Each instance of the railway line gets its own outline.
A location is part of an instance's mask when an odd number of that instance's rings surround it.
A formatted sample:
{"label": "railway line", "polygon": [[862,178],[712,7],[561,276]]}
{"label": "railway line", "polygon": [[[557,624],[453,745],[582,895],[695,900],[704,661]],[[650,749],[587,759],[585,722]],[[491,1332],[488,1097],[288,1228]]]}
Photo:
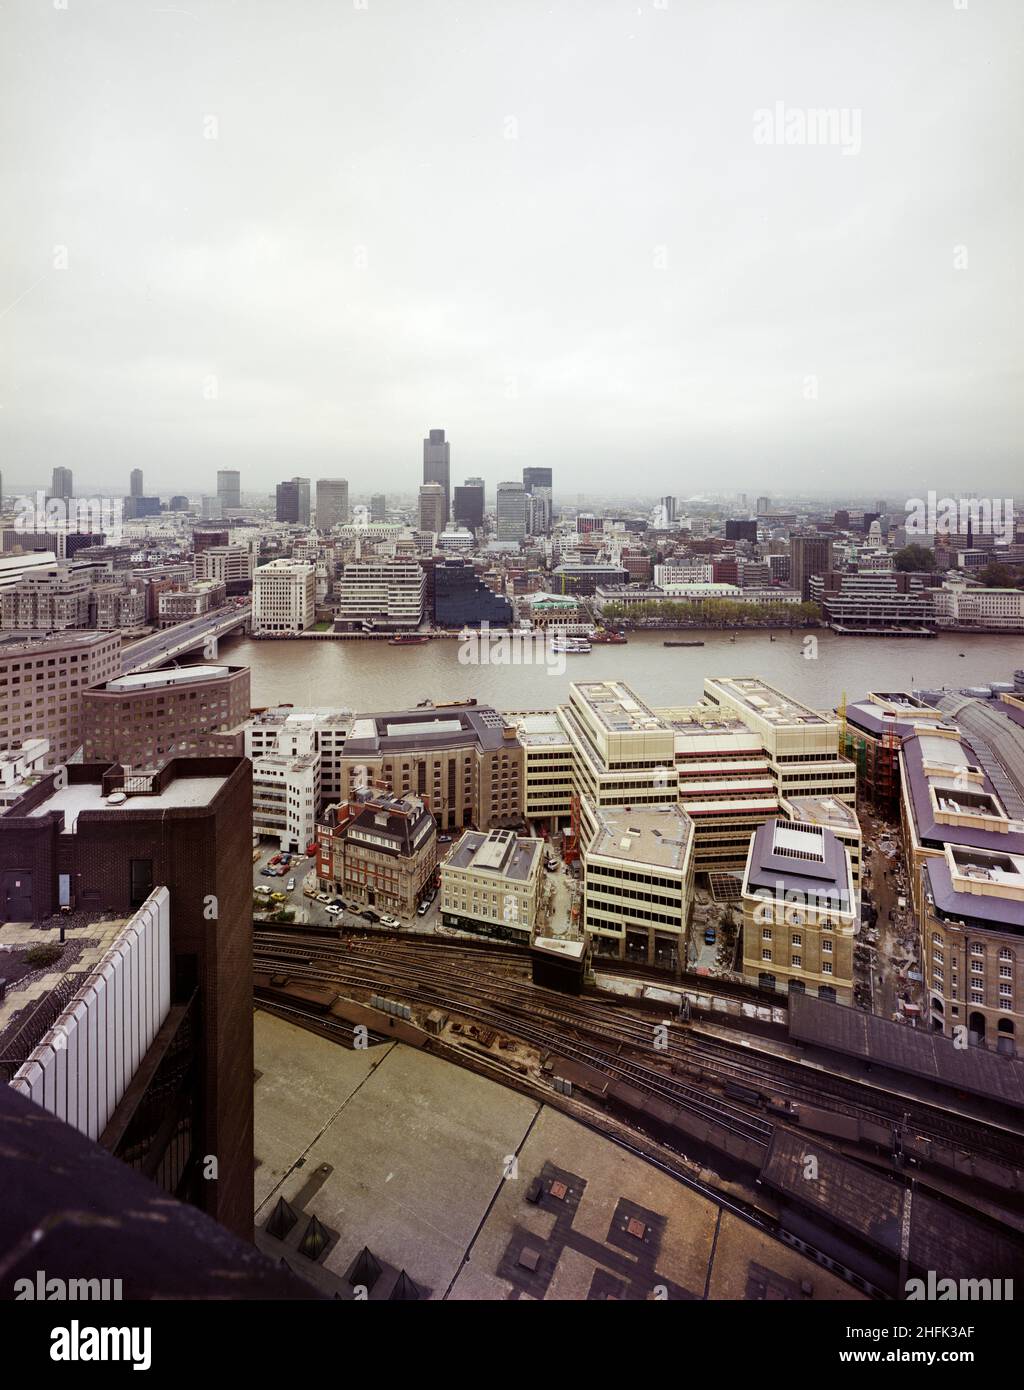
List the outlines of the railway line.
{"label": "railway line", "polygon": [[[361,939],[349,942],[268,931],[256,933],[257,958],[268,968],[317,969],[315,962],[323,962],[322,973],[309,978],[378,991],[393,987],[426,1004],[444,1008],[582,1064],[603,1069],[650,1095],[677,1105],[759,1143],[768,1143],[773,1128],[759,1113],[754,1125],[746,1112],[679,1078],[696,1072],[713,1085],[746,1087],[772,1101],[829,1107],[894,1133],[904,1123],[925,1141],[957,1148],[1019,1166],[1024,1143],[1019,1133],[951,1115],[925,1100],[910,1102],[874,1086],[812,1069],[797,1061],[760,1054],[743,1045],[702,1034],[699,1027],[664,1032],[656,1050],[653,1015],[631,1010],[628,1001],[612,1004],[587,996],[568,996],[532,984],[525,955],[514,947],[467,953],[456,943],[431,943],[429,951],[406,940],[390,943]],[[645,1063],[623,1057],[624,1050],[651,1058]]]}
{"label": "railway line", "polygon": [[480,976],[469,980],[438,968],[396,966],[392,960],[367,959],[361,952],[334,954],[325,966],[314,963],[314,955],[291,942],[266,950],[265,943],[257,943],[256,966],[271,970],[283,964],[299,979],[378,992],[397,981],[426,1004],[446,1008],[478,1023],[534,1046],[542,1056],[552,1052],[621,1080],[646,1095],[674,1105],[745,1140],[767,1146],[774,1127],[763,1118],[749,1114],[747,1109],[717,1098],[659,1068],[637,1062],[606,1046],[579,1037],[579,1018],[567,1018],[554,1009],[532,1003],[507,1000],[508,981],[496,981],[488,986]]}

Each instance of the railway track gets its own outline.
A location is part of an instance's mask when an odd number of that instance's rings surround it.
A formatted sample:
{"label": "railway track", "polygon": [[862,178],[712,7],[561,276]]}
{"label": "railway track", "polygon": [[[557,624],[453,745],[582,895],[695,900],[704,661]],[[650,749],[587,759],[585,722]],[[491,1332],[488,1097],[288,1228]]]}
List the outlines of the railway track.
{"label": "railway track", "polygon": [[272,972],[284,964],[292,976],[321,984],[344,985],[377,993],[399,979],[412,994],[433,1006],[441,1007],[535,1047],[542,1056],[552,1052],[620,1079],[647,1095],[679,1107],[742,1138],[767,1146],[774,1129],[769,1122],[730,1102],[721,1101],[663,1071],[632,1060],[606,1046],[569,1034],[578,1027],[579,1019],[568,1019],[553,1010],[506,1000],[507,981],[496,981],[488,986],[480,977],[467,981],[440,969],[413,969],[385,961],[363,959],[361,953],[347,955],[337,963],[311,964],[311,953],[288,943],[261,955],[262,945],[257,946],[256,966]]}
{"label": "railway track", "polygon": [[[573,1059],[606,1068],[615,1064],[624,1081],[718,1122],[706,1107],[714,1098],[661,1070],[674,1063],[698,1065],[705,1071],[785,1099],[828,1108],[878,1124],[894,1126],[909,1116],[915,1132],[936,1142],[1020,1165],[1021,1137],[995,1126],[955,1118],[926,1101],[891,1098],[879,1089],[816,1070],[811,1075],[801,1063],[782,1058],[761,1059],[745,1047],[690,1032],[683,1037],[665,1034],[654,1067],[624,1061],[621,1048],[648,1055],[653,1051],[656,1026],[650,1014],[631,1013],[627,1002],[610,1006],[588,996],[572,997],[532,984],[528,961],[521,949],[496,947],[491,950],[467,952],[456,943],[431,943],[428,962],[424,947],[399,940],[385,946],[377,940],[358,939],[351,942],[270,931],[257,933],[256,948],[264,960],[292,967],[320,960],[350,968],[359,962],[368,973],[359,986],[378,990],[393,983],[425,1001],[466,1015],[481,999],[494,1005],[490,1025],[567,1056],[570,1045],[580,1049]],[[556,1033],[527,1039],[524,1029],[541,1020]],[[760,1142],[768,1142],[772,1127],[765,1124]]]}

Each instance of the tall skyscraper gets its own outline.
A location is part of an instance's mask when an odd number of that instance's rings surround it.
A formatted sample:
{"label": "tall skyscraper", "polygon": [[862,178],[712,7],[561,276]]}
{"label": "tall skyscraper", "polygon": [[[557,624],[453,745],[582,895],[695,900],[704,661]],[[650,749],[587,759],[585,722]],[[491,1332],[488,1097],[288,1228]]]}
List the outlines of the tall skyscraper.
{"label": "tall skyscraper", "polygon": [[446,519],[445,495],[442,485],[436,482],[423,483],[419,491],[419,530],[438,533],[445,529]]}
{"label": "tall skyscraper", "polygon": [[813,575],[825,576],[832,567],[832,542],[830,537],[815,533],[794,533],[790,539],[790,579],[791,587],[800,591],[802,601],[807,602],[809,598],[809,584]]}
{"label": "tall skyscraper", "polygon": [[134,498],[142,496],[144,492],[143,483],[143,473],[141,469],[136,468],[131,471],[130,476],[130,496]]}
{"label": "tall skyscraper", "polygon": [[309,526],[310,520],[310,479],[301,477],[295,477],[277,484],[276,495],[276,517],[277,521]]}
{"label": "tall skyscraper", "polygon": [[69,499],[73,496],[73,480],[72,471],[65,467],[55,467],[52,473],[51,496],[56,498]]}
{"label": "tall skyscraper", "polygon": [[521,541],[527,535],[527,493],[522,483],[514,481],[506,481],[498,484],[496,517],[497,541]]}
{"label": "tall skyscraper", "polygon": [[347,524],[350,518],[349,503],[349,485],[347,479],[319,479],[316,484],[316,527],[321,530],[328,530],[334,526]]}
{"label": "tall skyscraper", "polygon": [[664,496],[661,500],[661,505],[663,510],[665,523],[669,525],[675,524],[676,514],[677,499],[673,496]]}
{"label": "tall skyscraper", "polygon": [[446,524],[450,515],[450,443],[446,442],[444,429],[431,429],[428,436],[423,442],[423,483],[437,482],[443,487],[445,500],[444,523]]}
{"label": "tall skyscraper", "polygon": [[471,530],[482,528],[484,511],[484,488],[483,481],[478,479],[467,479],[464,486],[454,488],[453,507],[453,515],[455,521]]}
{"label": "tall skyscraper", "polygon": [[240,474],[238,470],[218,470],[217,477],[217,494],[221,501],[222,514],[226,514],[231,509],[240,509]]}
{"label": "tall skyscraper", "polygon": [[382,494],[374,494],[370,500],[370,523],[385,522],[387,505],[386,502],[386,496]]}
{"label": "tall skyscraper", "polygon": [[757,499],[756,510],[758,515],[764,515],[769,511],[770,503],[770,499],[766,496],[762,496]]}
{"label": "tall skyscraper", "polygon": [[552,469],[548,467],[523,467],[523,487],[533,500],[530,510],[530,519],[529,528],[532,534],[546,534],[551,531],[553,518],[552,489]]}

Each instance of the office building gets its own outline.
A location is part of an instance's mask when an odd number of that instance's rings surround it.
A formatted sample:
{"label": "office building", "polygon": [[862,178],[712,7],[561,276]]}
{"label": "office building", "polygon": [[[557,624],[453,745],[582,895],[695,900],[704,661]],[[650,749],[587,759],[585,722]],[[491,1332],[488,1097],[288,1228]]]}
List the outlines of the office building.
{"label": "office building", "polygon": [[144,495],[143,479],[143,473],[141,469],[133,469],[130,474],[130,495],[133,499]]}
{"label": "office building", "polygon": [[611,957],[675,969],[684,960],[686,936],[692,909],[694,869],[694,831],[689,816],[677,805],[603,805],[584,799],[584,820],[594,828],[583,853],[584,922],[596,956]]}
{"label": "office building", "polygon": [[[119,676],[82,693],[83,761],[108,765],[117,763],[134,768],[156,769],[170,757],[241,756],[243,752],[241,727],[250,716],[250,677],[249,668],[209,664],[199,664]],[[227,737],[234,730],[234,743]]]}
{"label": "office building", "polygon": [[762,989],[805,992],[836,1003],[853,1004],[853,952],[859,913],[849,852],[834,832],[819,824],[775,820],[760,826],[751,838],[742,887],[744,977]]}
{"label": "office building", "polygon": [[463,486],[458,486],[454,489],[453,516],[454,521],[472,531],[480,530],[483,526],[484,518],[484,487],[482,482],[477,483],[467,479]]}
{"label": "office building", "polygon": [[306,752],[274,753],[252,758],[252,834],[256,836],[277,839],[281,851],[302,853],[315,840],[316,822],[321,798],[320,757],[318,750],[312,749]]}
{"label": "office building", "polygon": [[340,708],[295,708],[289,705],[270,708],[253,715],[246,723],[243,732],[245,753],[254,761],[269,755],[295,756],[315,752],[319,754],[321,799],[330,804],[343,798],[343,786],[348,786],[342,774],[344,747],[353,719],[352,711]]}
{"label": "office building", "polygon": [[423,442],[423,484],[434,483],[440,484],[444,492],[444,504],[443,525],[435,529],[442,530],[450,517],[450,443],[446,441],[444,429],[431,429],[428,436]]}
{"label": "office building", "polygon": [[442,831],[469,825],[481,830],[519,825],[523,811],[523,751],[516,737],[515,727],[489,706],[455,704],[381,714],[357,715],[352,723],[343,754],[343,796],[350,799],[361,787],[381,787],[396,795],[413,794],[424,798]]}
{"label": "office building", "polygon": [[418,505],[419,530],[429,534],[439,534],[444,531],[447,519],[446,512],[447,502],[444,489],[440,483],[432,482],[422,484],[419,490]]}
{"label": "office building", "polygon": [[210,581],[224,584],[229,595],[246,591],[250,586],[258,562],[258,550],[256,542],[242,544],[220,544],[206,545],[195,550],[193,562],[194,579],[198,581]]}
{"label": "office building", "polygon": [[377,555],[347,563],[335,584],[334,599],[335,620],[341,630],[365,630],[408,631],[419,627],[424,615],[425,579],[423,570],[414,556]]}
{"label": "office building", "polygon": [[316,486],[316,525],[319,531],[327,531],[338,525],[345,525],[350,521],[349,486],[347,479],[318,479]]}
{"label": "office building", "polygon": [[496,514],[496,537],[499,542],[518,542],[524,540],[528,532],[527,511],[527,494],[521,482],[512,481],[498,483]]}
{"label": "office building", "polygon": [[91,627],[92,580],[90,574],[65,563],[57,563],[54,567],[44,566],[27,570],[16,582],[5,587],[0,594],[0,625],[9,630],[40,629],[46,631],[63,631]]}
{"label": "office building", "polygon": [[240,489],[240,472],[236,470],[217,470],[217,495],[220,501],[222,515],[226,515],[233,511],[241,510]]}
{"label": "office building", "polygon": [[34,736],[49,740],[51,763],[65,762],[81,745],[81,696],[85,689],[121,674],[120,636],[116,633],[80,632],[30,641],[0,640],[0,749],[15,748]]}
{"label": "office building", "polygon": [[[91,1002],[67,1015],[67,1047],[30,1050],[21,1074],[30,1096],[89,1133],[109,1114],[100,1133],[111,1149],[177,1196],[193,1203],[240,1237],[251,1239],[253,1222],[253,1126],[251,784],[249,763],[243,759],[174,759],[150,774],[73,763],[32,787],[20,801],[0,814],[0,920],[16,923],[42,922],[67,905],[76,921],[91,918],[80,934],[102,944],[87,983],[97,991]],[[133,1019],[110,1005],[102,1028],[103,987],[114,981],[114,951],[136,963],[123,977],[130,986],[142,971],[154,986],[133,996],[144,1011]],[[122,935],[102,914],[133,918],[141,909],[145,920]],[[98,1045],[103,1062],[97,1071],[72,1067]],[[127,1085],[126,1068],[147,1077],[147,1084]],[[123,1047],[113,1046],[124,1020]],[[147,1044],[158,1036],[158,1051],[147,1053]]]}
{"label": "office building", "polygon": [[306,526],[310,525],[310,479],[302,477],[296,477],[278,484],[276,490],[276,520],[281,522]]}
{"label": "office building", "polygon": [[745,540],[756,544],[757,538],[758,524],[756,520],[740,519],[726,519],[726,540]]}
{"label": "office building", "polygon": [[471,563],[461,559],[447,559],[434,567],[434,614],[437,625],[444,627],[478,627],[482,622],[494,627],[509,627],[513,624],[514,614],[511,602],[505,597],[494,592],[475,571]]}
{"label": "office building", "polygon": [[57,467],[52,470],[52,476],[50,496],[56,498],[67,500],[73,497],[73,478],[72,471],[65,467]]}
{"label": "office building", "polygon": [[566,825],[570,818],[574,786],[573,775],[572,746],[564,725],[556,710],[506,713],[506,720],[515,726],[517,739],[523,750],[524,790],[524,811],[528,823],[540,830],[554,831]]}
{"label": "office building", "polygon": [[377,790],[360,790],[348,802],[327,807],[317,829],[318,853],[317,871],[321,890],[343,894],[346,900],[401,916],[411,915],[433,879],[437,863],[437,832],[434,819],[421,797],[408,793],[398,796]]}
{"label": "office building", "polygon": [[810,600],[810,581],[813,576],[824,576],[833,568],[832,557],[832,541],[830,537],[815,533],[794,533],[790,540],[790,583],[800,594],[802,603]]}
{"label": "office building", "polygon": [[253,578],[253,635],[258,636],[294,636],[311,627],[315,616],[315,569],[310,565],[281,558],[256,568]]}
{"label": "office building", "polygon": [[386,500],[386,496],[382,494],[373,494],[370,500],[370,519],[371,523],[385,523],[387,506]]}
{"label": "office building", "polygon": [[207,615],[226,603],[226,587],[225,583],[208,580],[195,580],[181,588],[168,589],[159,593],[157,604],[157,618],[160,627],[167,627]]}
{"label": "office building", "polygon": [[541,839],[520,837],[510,830],[497,829],[486,832],[470,830],[465,832],[452,852],[442,864],[440,890],[442,921],[445,926],[527,945],[532,940],[541,910],[543,873],[544,843]]}

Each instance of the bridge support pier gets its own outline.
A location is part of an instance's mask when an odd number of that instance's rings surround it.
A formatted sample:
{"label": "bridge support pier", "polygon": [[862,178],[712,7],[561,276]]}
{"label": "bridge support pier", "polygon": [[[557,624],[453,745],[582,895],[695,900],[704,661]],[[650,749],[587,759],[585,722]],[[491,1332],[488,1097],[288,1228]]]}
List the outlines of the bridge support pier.
{"label": "bridge support pier", "polygon": [[218,638],[216,634],[212,634],[205,639],[203,651],[204,658],[210,660],[216,660],[218,657]]}

